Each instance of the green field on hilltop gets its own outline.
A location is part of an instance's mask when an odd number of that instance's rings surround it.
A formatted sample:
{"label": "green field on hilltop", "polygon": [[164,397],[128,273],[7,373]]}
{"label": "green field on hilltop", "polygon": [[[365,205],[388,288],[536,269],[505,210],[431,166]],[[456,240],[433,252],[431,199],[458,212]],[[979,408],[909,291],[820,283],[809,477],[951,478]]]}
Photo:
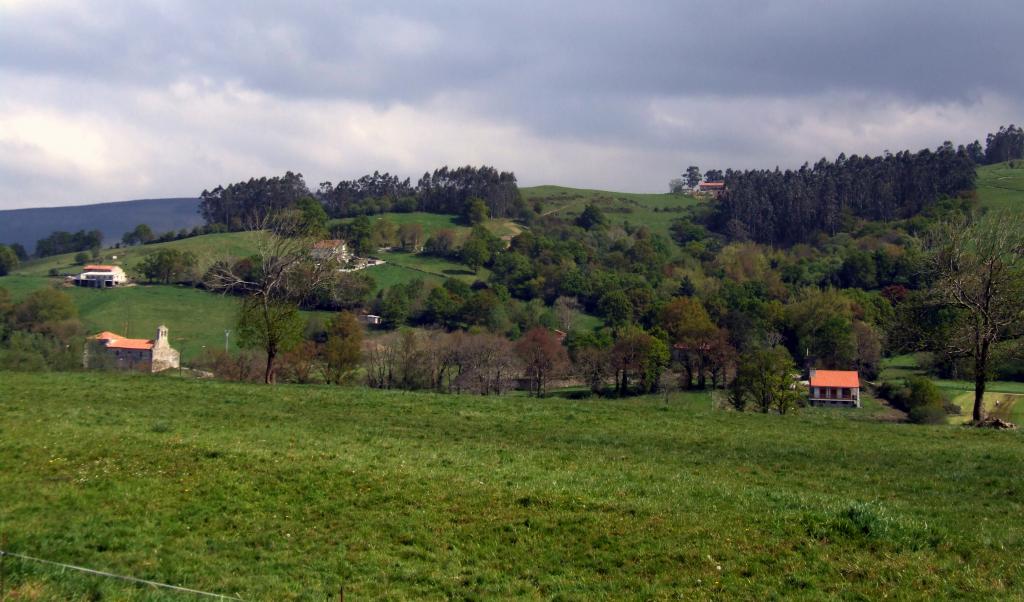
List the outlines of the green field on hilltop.
{"label": "green field on hilltop", "polygon": [[[133,375],[4,373],[0,375],[0,523],[11,551],[252,600],[325,600],[343,585],[350,599],[745,599],[1018,598],[1024,595],[1024,525],[1024,440],[1019,433],[878,423],[849,410],[810,410],[784,417],[710,410],[707,395],[691,394],[612,401],[446,396],[349,388],[245,385]],[[5,565],[8,594],[35,600],[178,600],[179,596],[8,558]]]}
{"label": "green field on hilltop", "polygon": [[668,237],[672,221],[685,215],[682,210],[697,203],[698,199],[689,195],[662,193],[626,193],[546,185],[521,189],[524,198],[530,206],[540,202],[541,213],[571,219],[580,214],[588,204],[593,203],[602,209],[611,223],[620,225],[645,226],[654,232]]}
{"label": "green field on hilltop", "polygon": [[1024,207],[1024,160],[1015,160],[1011,162],[982,166],[977,169],[977,194],[983,207],[998,210],[1017,210]]}
{"label": "green field on hilltop", "polygon": [[[410,212],[408,213],[387,213],[367,216],[371,223],[382,219],[386,219],[398,225],[410,223],[422,225],[425,239],[440,229],[451,229],[459,233],[463,230],[468,233],[469,228],[459,223],[456,215],[439,214],[423,212]],[[354,218],[343,218],[329,221],[329,226],[351,222]]]}
{"label": "green field on hilltop", "polygon": [[[168,242],[120,248],[111,248],[102,250],[100,259],[90,261],[90,263],[111,263],[122,266],[131,278],[141,277],[135,269],[146,256],[162,249],[174,249],[182,251],[189,251],[195,254],[201,265],[207,265],[217,259],[228,257],[243,257],[253,254],[256,250],[258,233],[248,232],[236,232],[232,233],[210,234]],[[75,253],[69,253],[30,261],[23,264],[15,270],[16,274],[44,276],[53,268],[62,273],[78,273],[81,267],[74,262]]]}

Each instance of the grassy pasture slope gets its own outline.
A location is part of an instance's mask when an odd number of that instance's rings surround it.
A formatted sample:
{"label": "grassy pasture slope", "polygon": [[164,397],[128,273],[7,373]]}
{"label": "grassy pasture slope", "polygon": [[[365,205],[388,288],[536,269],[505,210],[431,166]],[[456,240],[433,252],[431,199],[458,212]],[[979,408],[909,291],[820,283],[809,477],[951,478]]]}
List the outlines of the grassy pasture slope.
{"label": "grassy pasture slope", "polygon": [[[134,271],[145,257],[162,249],[174,249],[182,251],[190,251],[196,255],[200,265],[206,265],[217,259],[225,257],[243,257],[253,254],[256,250],[256,233],[232,233],[212,234],[163,243],[122,248],[118,249],[112,248],[103,250],[101,258],[94,263],[112,262],[122,266],[133,278],[139,275]],[[52,256],[27,262],[14,271],[18,274],[46,276],[51,268],[63,273],[77,273],[81,268],[73,262],[75,253]]]}
{"label": "grassy pasture slope", "polygon": [[[989,381],[986,386],[985,400],[986,410],[1004,419],[1024,424],[1024,383],[1011,381]],[[962,423],[970,420],[974,401],[974,381],[931,378],[947,398],[961,407],[963,413],[958,417],[951,417],[950,421],[954,423]],[[914,353],[884,359],[879,381],[891,381],[900,382],[907,377],[916,375],[928,376],[919,366]]]}
{"label": "grassy pasture slope", "polygon": [[[0,522],[15,551],[256,600],[323,599],[342,581],[352,599],[744,599],[1015,598],[1024,594],[1024,524],[1014,518],[1024,512],[1024,439],[1017,433],[876,423],[839,411],[810,411],[787,417],[711,412],[704,394],[621,401],[582,401],[484,398],[317,387],[257,386],[124,375],[5,373],[0,391]],[[8,586],[43,599],[179,599],[118,583],[7,560]]]}
{"label": "grassy pasture slope", "polygon": [[1018,160],[1004,163],[978,167],[977,193],[983,207],[994,209],[1018,210],[1024,207],[1024,160]]}
{"label": "grassy pasture slope", "polygon": [[604,210],[611,223],[622,225],[626,223],[636,226],[647,226],[651,231],[669,237],[669,227],[673,220],[682,216],[680,212],[663,210],[691,206],[698,202],[696,198],[686,195],[629,193],[573,188],[546,185],[521,189],[524,198],[531,207],[535,202],[540,201],[543,214],[551,213],[570,218],[580,214],[588,203],[592,202]]}
{"label": "grassy pasture slope", "polygon": [[[170,286],[137,286],[110,290],[98,290],[72,287],[62,289],[70,295],[78,308],[81,321],[89,333],[110,330],[126,336],[138,338],[154,338],[158,324],[164,323],[169,327],[172,345],[181,351],[183,361],[187,363],[199,356],[204,346],[222,348],[225,328],[234,330],[237,316],[237,299],[186,287]],[[0,276],[0,287],[8,289],[16,301],[35,290],[53,285],[54,279],[35,276]]]}

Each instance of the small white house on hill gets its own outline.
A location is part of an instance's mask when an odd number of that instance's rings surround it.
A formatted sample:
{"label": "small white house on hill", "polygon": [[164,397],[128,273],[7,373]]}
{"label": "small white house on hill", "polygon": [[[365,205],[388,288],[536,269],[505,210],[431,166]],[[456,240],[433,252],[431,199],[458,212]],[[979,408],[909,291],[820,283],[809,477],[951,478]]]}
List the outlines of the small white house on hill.
{"label": "small white house on hill", "polygon": [[86,265],[81,273],[72,280],[76,286],[99,288],[112,288],[127,283],[128,279],[123,269],[119,266],[107,265]]}

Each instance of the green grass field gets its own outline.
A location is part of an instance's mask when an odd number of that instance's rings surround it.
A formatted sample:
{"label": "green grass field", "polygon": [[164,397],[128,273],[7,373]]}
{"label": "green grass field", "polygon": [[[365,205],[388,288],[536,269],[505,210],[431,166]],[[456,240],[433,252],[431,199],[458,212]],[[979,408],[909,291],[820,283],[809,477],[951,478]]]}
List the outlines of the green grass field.
{"label": "green grass field", "polygon": [[628,223],[634,226],[646,226],[653,232],[669,237],[670,222],[685,215],[677,209],[691,206],[698,202],[694,197],[687,195],[628,193],[563,187],[546,185],[521,189],[524,198],[530,206],[539,201],[542,214],[553,214],[568,218],[572,218],[580,214],[587,204],[594,203],[605,211],[606,215],[611,223],[621,225]]}
{"label": "green grass field", "polygon": [[[989,381],[986,386],[985,401],[986,411],[1001,418],[1019,423],[1024,423],[1024,401],[1017,401],[1024,399],[1024,382],[1006,381]],[[930,378],[948,399],[961,407],[962,416],[950,418],[951,422],[957,424],[969,421],[973,409],[974,397],[974,381]],[[879,380],[888,381],[900,381],[910,376],[928,376],[919,367],[914,353],[883,359],[883,367]]]}
{"label": "green grass field", "polygon": [[[101,253],[101,258],[89,263],[113,263],[123,267],[130,277],[137,277],[136,268],[146,256],[162,249],[174,249],[193,252],[198,258],[200,265],[207,265],[217,259],[228,257],[243,257],[253,254],[256,249],[256,238],[259,234],[244,232],[212,234],[163,243],[122,248],[104,249]],[[81,267],[74,262],[75,253],[70,254],[57,255],[27,262],[16,269],[14,274],[46,276],[52,268],[62,273],[78,273]]]}
{"label": "green grass field", "polygon": [[1024,207],[1024,160],[1018,160],[1004,163],[978,167],[977,193],[983,207],[996,210],[1018,210]]}
{"label": "green grass field", "polygon": [[[808,411],[785,417],[710,411],[706,395],[582,401],[465,397],[345,388],[240,385],[126,374],[0,374],[0,527],[15,552],[256,600],[325,600],[343,583],[350,599],[855,599],[1018,598],[1024,595],[1024,525],[1024,441],[1019,433],[889,424],[853,419],[850,411]],[[112,581],[7,559],[7,586],[25,600],[169,600],[182,598]]]}
{"label": "green grass field", "polygon": [[421,279],[425,282],[432,282],[438,284],[443,284],[443,278],[436,275],[390,263],[365,269],[366,273],[373,277],[376,287],[373,292],[374,294],[386,288],[399,284],[407,283],[417,279]]}
{"label": "green grass field", "polygon": [[[201,355],[203,347],[222,348],[224,343],[224,329],[234,329],[237,317],[237,302],[234,298],[186,287],[172,286],[135,286],[108,290],[71,287],[62,289],[72,297],[78,309],[80,318],[88,334],[108,330],[128,337],[149,339],[155,337],[157,325],[164,324],[168,326],[172,345],[181,352],[183,362],[188,363]],[[32,276],[10,276],[0,278],[0,288],[7,288],[16,301],[34,290],[55,284],[55,279]]]}
{"label": "green grass field", "polygon": [[[450,215],[421,212],[412,212],[408,213],[387,213],[369,216],[370,223],[382,219],[386,219],[398,225],[409,223],[417,223],[423,226],[424,235],[426,239],[437,231],[443,229],[451,229],[459,233],[468,233],[469,228],[459,223],[457,215]],[[355,218],[344,218],[329,221],[329,226],[350,222]]]}

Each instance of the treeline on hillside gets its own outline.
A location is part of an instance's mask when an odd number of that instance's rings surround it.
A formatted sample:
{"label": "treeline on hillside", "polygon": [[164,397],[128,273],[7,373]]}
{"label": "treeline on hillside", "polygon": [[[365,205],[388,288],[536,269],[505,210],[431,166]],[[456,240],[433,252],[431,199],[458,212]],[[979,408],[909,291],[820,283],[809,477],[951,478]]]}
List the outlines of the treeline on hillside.
{"label": "treeline on hillside", "polygon": [[915,215],[944,197],[952,197],[974,188],[975,164],[964,147],[954,148],[949,142],[932,151],[926,149],[914,154],[908,151],[876,157],[840,156],[834,161],[821,160],[813,166],[804,165],[798,170],[727,170],[724,175],[726,189],[714,207],[708,223],[712,229],[734,239],[785,245],[811,241],[819,233],[833,235],[850,226],[846,222],[851,218],[882,221],[904,219]]}
{"label": "treeline on hillside", "polygon": [[401,212],[419,211],[467,215],[474,200],[482,200],[491,217],[516,217],[524,210],[514,173],[502,172],[490,166],[450,168],[446,166],[423,175],[415,187],[406,179],[386,173],[376,173],[354,180],[322,183],[315,193],[309,190],[301,174],[289,172],[280,177],[252,179],[203,191],[201,195],[200,213],[208,224],[222,224],[232,231],[249,228],[281,210],[297,206],[303,198],[313,198],[320,202],[329,217],[336,218],[396,211]]}
{"label": "treeline on hillside", "polygon": [[62,231],[53,232],[50,236],[39,240],[36,245],[36,256],[43,257],[60,254],[99,250],[102,246],[103,234],[98,230],[86,231],[82,230],[74,233]]}
{"label": "treeline on hillside", "polygon": [[[822,159],[812,166],[807,164],[796,170],[711,170],[704,177],[709,181],[725,181],[725,189],[706,220],[708,226],[732,239],[784,245],[807,242],[822,233],[832,236],[851,227],[850,219],[888,221],[912,217],[941,200],[973,191],[977,166],[1024,158],[1024,130],[1012,124],[987,135],[984,149],[979,141],[955,147],[948,141],[934,150],[925,149],[915,153],[908,151],[874,157],[842,154],[834,161]],[[699,178],[699,170],[691,166],[686,175],[691,187]]]}

